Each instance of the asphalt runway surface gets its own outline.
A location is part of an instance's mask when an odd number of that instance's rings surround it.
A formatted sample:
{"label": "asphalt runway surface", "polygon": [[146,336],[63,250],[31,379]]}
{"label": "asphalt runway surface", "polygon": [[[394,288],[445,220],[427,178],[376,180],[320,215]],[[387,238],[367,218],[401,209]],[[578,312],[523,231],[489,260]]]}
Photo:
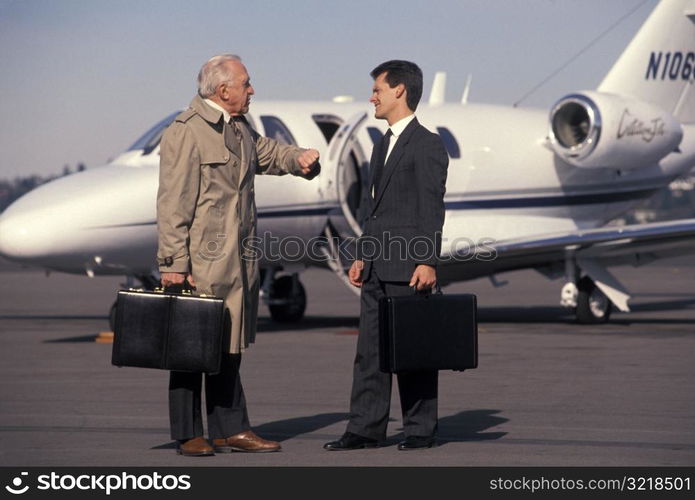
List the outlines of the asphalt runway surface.
{"label": "asphalt runway surface", "polygon": [[691,258],[678,258],[640,268],[622,267],[613,271],[634,294],[632,313],[614,313],[610,323],[598,326],[577,325],[571,313],[558,306],[561,282],[550,281],[533,271],[520,271],[498,276],[510,284],[496,289],[486,278],[445,288],[445,292],[476,292],[480,307],[479,368],[462,373],[440,372],[438,448],[400,453],[395,445],[403,436],[395,383],[387,443],[377,449],[337,452],[323,451],[322,444],[341,435],[346,425],[359,307],[357,297],[326,270],[308,270],[302,277],[309,299],[306,319],[295,325],[274,324],[262,305],[257,341],[244,356],[241,370],[252,426],[260,436],[282,441],[283,452],[268,454],[237,453],[201,458],[177,457],[168,429],[167,372],[111,366],[111,344],[95,342],[100,332],[108,331],[107,312],[123,279],[50,274],[0,261],[0,465],[7,466],[445,466],[694,466],[695,460],[695,265]]}

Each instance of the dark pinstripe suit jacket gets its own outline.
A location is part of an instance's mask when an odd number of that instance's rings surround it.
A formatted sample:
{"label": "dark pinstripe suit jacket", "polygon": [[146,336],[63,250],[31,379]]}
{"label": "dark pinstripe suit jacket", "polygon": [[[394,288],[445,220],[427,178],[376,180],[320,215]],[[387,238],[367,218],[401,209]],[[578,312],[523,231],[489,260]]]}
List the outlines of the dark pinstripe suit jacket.
{"label": "dark pinstripe suit jacket", "polygon": [[360,206],[363,232],[357,244],[357,256],[366,262],[362,276],[365,280],[373,266],[382,281],[409,281],[417,264],[436,265],[441,249],[441,232],[445,216],[444,199],[448,162],[448,156],[440,137],[423,127],[415,118],[408,125],[398,139],[385,165],[379,188],[372,197],[375,163],[380,156],[380,144],[375,145],[371,156],[369,188]]}

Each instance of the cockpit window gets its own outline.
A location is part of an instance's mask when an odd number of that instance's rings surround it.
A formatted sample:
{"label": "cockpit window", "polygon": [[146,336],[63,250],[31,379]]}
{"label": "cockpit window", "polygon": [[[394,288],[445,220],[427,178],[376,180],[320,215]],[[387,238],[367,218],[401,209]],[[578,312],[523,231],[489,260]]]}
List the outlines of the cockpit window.
{"label": "cockpit window", "polygon": [[268,115],[264,115],[260,117],[265,132],[265,136],[275,140],[283,144],[293,145],[297,145],[295,140],[287,126],[277,117]]}
{"label": "cockpit window", "polygon": [[165,118],[156,124],[135,142],[128,150],[129,151],[143,150],[143,155],[150,154],[157,146],[161,140],[164,130],[173,122],[175,118],[181,111],[176,111]]}
{"label": "cockpit window", "polygon": [[444,127],[437,127],[438,132],[450,157],[455,159],[461,157],[459,145],[450,130]]}

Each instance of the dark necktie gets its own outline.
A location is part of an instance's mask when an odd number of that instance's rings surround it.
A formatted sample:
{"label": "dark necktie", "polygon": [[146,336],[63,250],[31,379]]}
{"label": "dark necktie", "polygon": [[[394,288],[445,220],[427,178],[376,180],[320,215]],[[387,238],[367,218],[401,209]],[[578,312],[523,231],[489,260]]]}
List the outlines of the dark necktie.
{"label": "dark necktie", "polygon": [[236,154],[239,154],[242,142],[241,132],[233,121],[233,120],[228,121],[230,122],[225,122],[223,131],[225,143],[228,148]]}
{"label": "dark necktie", "polygon": [[374,197],[378,191],[382,176],[385,164],[386,157],[388,152],[390,141],[391,136],[393,135],[391,129],[388,130],[381,140],[379,153],[380,155],[375,164],[374,191]]}
{"label": "dark necktie", "polygon": [[229,124],[231,129],[238,140],[241,144],[242,138],[242,133],[240,127],[242,126],[241,122],[242,118],[238,116],[231,116]]}

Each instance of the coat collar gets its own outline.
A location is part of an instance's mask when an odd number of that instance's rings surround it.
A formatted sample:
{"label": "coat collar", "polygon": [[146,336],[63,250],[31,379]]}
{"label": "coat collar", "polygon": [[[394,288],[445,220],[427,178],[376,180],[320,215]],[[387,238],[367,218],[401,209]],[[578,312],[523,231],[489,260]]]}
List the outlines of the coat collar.
{"label": "coat collar", "polygon": [[223,113],[207,104],[199,95],[196,95],[190,103],[190,108],[192,109],[207,122],[214,126],[218,131],[222,133],[226,148],[240,159],[242,159],[242,146],[234,134],[225,129],[230,126],[224,122]]}
{"label": "coat collar", "polygon": [[212,124],[218,124],[222,120],[223,122],[223,116],[222,112],[213,108],[206,103],[203,98],[198,95],[196,95],[190,103],[190,107],[194,110],[204,119],[208,122]]}
{"label": "coat collar", "polygon": [[390,126],[390,131],[391,129],[393,135],[397,138],[403,133],[411,121],[415,119],[415,114],[411,114],[403,118],[397,122]]}
{"label": "coat collar", "polygon": [[204,98],[203,100],[208,106],[212,108],[216,111],[218,111],[222,112],[223,120],[228,123],[230,122],[231,116],[231,115],[218,104],[212,100],[210,99]]}

